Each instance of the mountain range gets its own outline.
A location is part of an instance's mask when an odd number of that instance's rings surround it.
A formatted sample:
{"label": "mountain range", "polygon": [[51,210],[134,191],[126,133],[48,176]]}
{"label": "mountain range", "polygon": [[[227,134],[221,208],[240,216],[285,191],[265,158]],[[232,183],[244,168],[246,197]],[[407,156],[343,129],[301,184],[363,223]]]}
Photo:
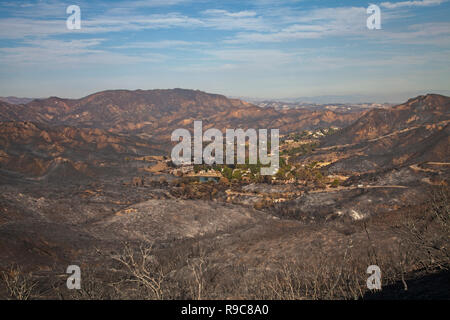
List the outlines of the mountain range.
{"label": "mountain range", "polygon": [[282,134],[334,126],[344,129],[322,140],[320,149],[314,154],[315,159],[331,161],[331,170],[366,171],[418,161],[443,161],[449,158],[448,146],[449,142],[448,127],[450,103],[448,97],[432,94],[411,99],[405,103],[391,108],[371,109],[348,113],[326,110],[293,109],[281,110],[260,107],[238,99],[229,99],[224,96],[197,91],[180,89],[166,90],[115,90],[99,92],[80,99],[66,99],[55,97],[34,100],[24,104],[13,104],[0,101],[0,142],[1,164],[4,169],[27,173],[37,176],[45,174],[57,159],[67,159],[73,162],[73,166],[80,168],[87,167],[81,164],[88,154],[98,161],[107,159],[114,162],[132,155],[168,154],[171,146],[170,135],[175,129],[182,128],[193,130],[193,120],[204,120],[204,128],[214,127],[223,130],[227,128],[278,128]]}
{"label": "mountain range", "polygon": [[232,128],[278,128],[283,132],[332,126],[342,127],[357,119],[359,114],[344,114],[327,110],[320,110],[312,112],[308,110],[289,110],[277,111],[271,108],[261,108],[255,105],[236,99],[229,99],[222,95],[210,94],[198,91],[179,89],[171,90],[138,90],[134,91],[120,90],[99,92],[77,100],[54,97],[43,99],[34,100],[28,103],[16,105],[5,102],[0,102],[0,121],[28,121],[55,126],[71,126],[79,128],[93,128],[102,129],[112,133],[140,135],[144,138],[153,137],[160,139],[169,139],[172,131],[178,128],[184,128],[191,129],[194,120],[203,120],[206,127],[214,125],[217,129]]}

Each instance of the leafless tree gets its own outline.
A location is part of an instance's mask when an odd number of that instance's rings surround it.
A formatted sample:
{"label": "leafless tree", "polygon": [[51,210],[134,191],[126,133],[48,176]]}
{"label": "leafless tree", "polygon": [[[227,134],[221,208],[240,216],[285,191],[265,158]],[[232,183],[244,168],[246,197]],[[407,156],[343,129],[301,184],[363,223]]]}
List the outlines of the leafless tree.
{"label": "leafless tree", "polygon": [[190,270],[191,270],[193,278],[191,282],[191,289],[190,287],[191,294],[194,299],[201,300],[204,298],[205,284],[205,274],[207,270],[207,261],[205,256],[202,251],[198,257],[194,259],[189,259],[187,262]]}
{"label": "leafless tree", "polygon": [[162,267],[159,263],[154,254],[154,246],[150,243],[141,243],[138,248],[133,248],[129,243],[125,243],[123,252],[112,255],[112,259],[117,262],[124,268],[123,272],[127,274],[126,281],[137,284],[144,287],[150,294],[149,298],[159,300],[164,299],[165,293],[164,287],[163,285],[166,278],[166,275]]}

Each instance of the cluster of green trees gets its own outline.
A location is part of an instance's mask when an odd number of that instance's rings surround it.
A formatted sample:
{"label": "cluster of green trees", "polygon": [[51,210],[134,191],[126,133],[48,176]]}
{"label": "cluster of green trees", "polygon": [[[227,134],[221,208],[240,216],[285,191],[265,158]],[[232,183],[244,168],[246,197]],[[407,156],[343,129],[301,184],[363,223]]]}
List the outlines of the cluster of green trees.
{"label": "cluster of green trees", "polygon": [[282,140],[295,140],[293,141],[297,142],[308,137],[309,135],[308,131],[304,130],[305,131],[298,133],[300,132],[291,133]]}
{"label": "cluster of green trees", "polygon": [[[220,173],[229,180],[234,180],[241,181],[244,177],[248,177],[252,182],[267,182],[271,180],[271,176],[260,176],[261,169],[263,166],[258,160],[257,164],[247,164],[227,165],[194,165],[194,172],[197,173],[202,170],[206,171],[212,169]],[[276,176],[279,179],[287,179],[292,177],[292,175],[287,177],[286,178],[286,174],[290,172],[292,167],[286,164],[286,161],[282,158],[280,158],[280,168]]]}
{"label": "cluster of green trees", "polygon": [[289,156],[297,155],[302,156],[310,153],[316,149],[314,148],[317,148],[319,144],[317,143],[309,143],[307,144],[303,144],[297,147],[282,151],[280,155],[291,155]]}
{"label": "cluster of green trees", "polygon": [[311,184],[311,183],[318,186],[325,187],[326,183],[328,182],[326,176],[322,173],[321,169],[317,167],[317,162],[313,162],[309,164],[295,170],[294,175],[297,180],[305,181],[307,184]]}

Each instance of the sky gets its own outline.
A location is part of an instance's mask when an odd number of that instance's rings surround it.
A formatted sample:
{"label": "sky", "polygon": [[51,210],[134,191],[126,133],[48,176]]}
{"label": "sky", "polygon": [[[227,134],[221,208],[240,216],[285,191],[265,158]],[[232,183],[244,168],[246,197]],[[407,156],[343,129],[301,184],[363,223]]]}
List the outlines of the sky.
{"label": "sky", "polygon": [[[79,98],[95,92],[111,89],[136,89],[181,88],[194,89],[236,97],[248,97],[262,99],[283,99],[305,97],[332,97],[350,102],[401,102],[410,97],[431,92],[450,95],[450,0],[383,1],[379,2],[324,0],[224,0],[220,1],[194,0],[156,0],[22,1],[0,0],[0,96],[37,97],[57,96],[71,98]],[[70,15],[66,11],[69,5],[78,5],[81,12],[81,30],[67,29],[66,22]],[[381,29],[368,29],[366,20],[371,16],[366,10],[373,3],[381,9]]]}

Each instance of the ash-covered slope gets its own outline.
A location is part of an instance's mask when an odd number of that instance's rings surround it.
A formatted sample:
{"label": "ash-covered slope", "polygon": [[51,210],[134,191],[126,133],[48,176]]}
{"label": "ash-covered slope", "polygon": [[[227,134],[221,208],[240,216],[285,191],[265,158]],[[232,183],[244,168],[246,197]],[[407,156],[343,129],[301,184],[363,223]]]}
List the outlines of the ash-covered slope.
{"label": "ash-covered slope", "polygon": [[331,136],[325,138],[323,143],[316,156],[319,159],[329,158],[332,163],[330,167],[331,172],[362,172],[373,171],[424,162],[450,162],[450,139],[449,135],[450,111],[450,98],[437,95],[428,95],[418,97],[391,109],[370,111],[350,126]]}
{"label": "ash-covered slope", "polygon": [[76,178],[77,174],[84,175],[90,175],[95,173],[92,167],[101,167],[112,163],[124,161],[125,157],[135,156],[141,154],[145,155],[152,154],[162,154],[159,144],[153,141],[143,140],[136,137],[122,136],[98,129],[83,129],[65,126],[53,127],[40,123],[24,122],[0,122],[0,169],[22,173],[28,176],[39,177],[47,173],[57,177],[65,177],[72,176]]}
{"label": "ash-covered slope", "polygon": [[428,124],[434,124],[443,121],[448,121],[450,118],[450,97],[433,94],[424,95],[409,100],[405,103],[389,109],[375,109],[371,110],[365,114],[359,119],[339,132],[327,138],[324,145],[327,146],[351,144],[374,139],[403,130],[425,125]]}

